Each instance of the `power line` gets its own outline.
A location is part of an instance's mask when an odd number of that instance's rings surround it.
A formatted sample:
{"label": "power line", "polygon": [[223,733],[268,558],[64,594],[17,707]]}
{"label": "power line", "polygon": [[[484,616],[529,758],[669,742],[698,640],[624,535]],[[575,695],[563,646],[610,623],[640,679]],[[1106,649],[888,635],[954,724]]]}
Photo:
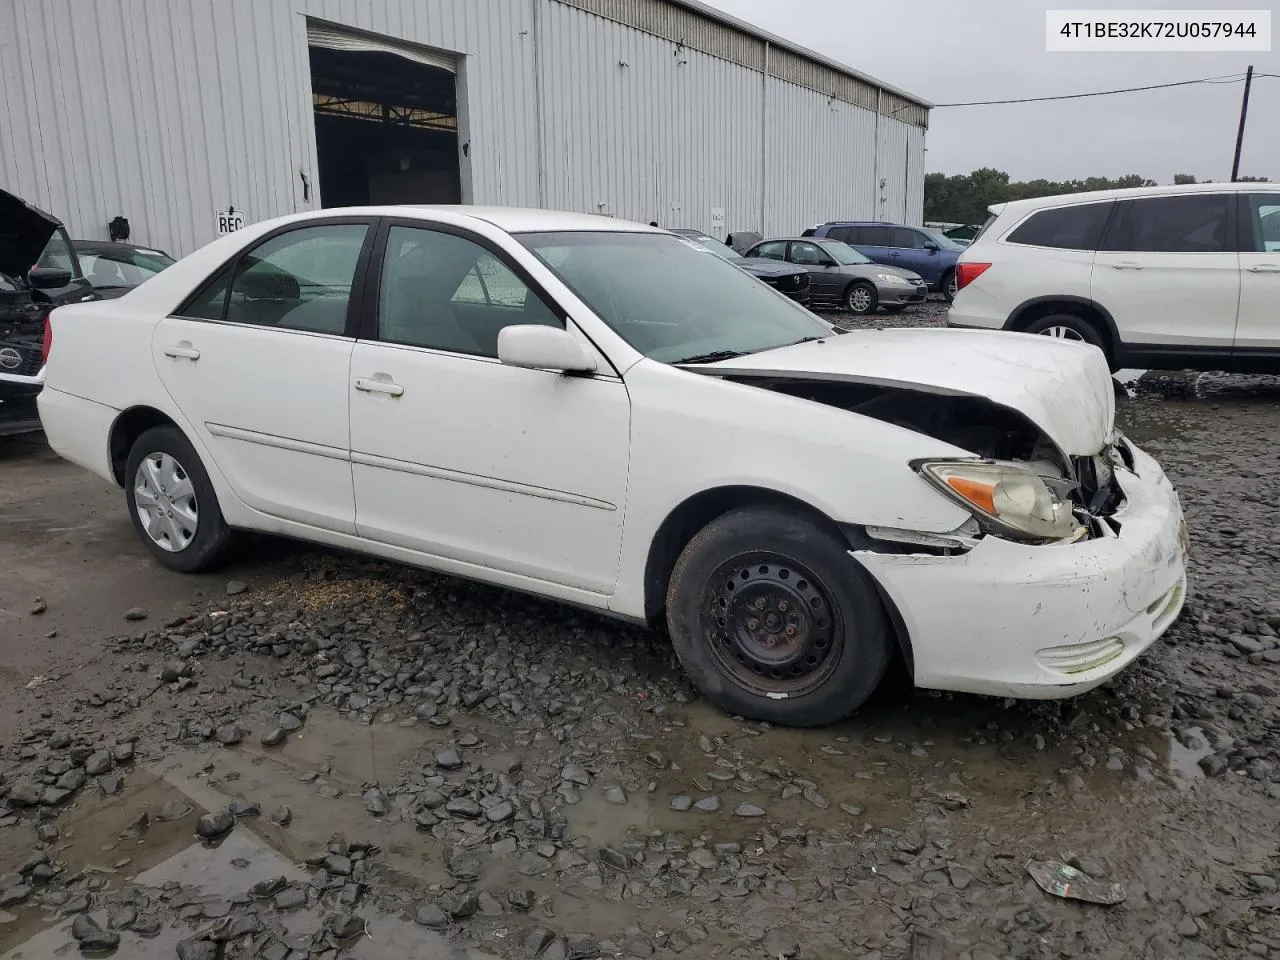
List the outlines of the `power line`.
{"label": "power line", "polygon": [[[1030,103],[1076,99],[1131,93],[1199,84],[1240,82],[1243,78],[1244,74],[1234,74],[1215,77],[1195,79],[1109,90],[1070,94],[1039,97],[1006,99],[983,101],[972,101],[935,104],[936,108]],[[1254,74],[1255,78],[1277,76],[1271,74]]]}

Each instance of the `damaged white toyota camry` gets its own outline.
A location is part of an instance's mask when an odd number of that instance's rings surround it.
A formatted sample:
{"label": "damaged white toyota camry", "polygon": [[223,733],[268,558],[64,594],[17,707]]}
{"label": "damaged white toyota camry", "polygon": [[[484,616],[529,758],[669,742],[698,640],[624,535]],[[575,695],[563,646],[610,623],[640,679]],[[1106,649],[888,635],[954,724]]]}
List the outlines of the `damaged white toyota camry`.
{"label": "damaged white toyota camry", "polygon": [[140,540],[163,565],[190,572],[216,564],[238,529],[282,534],[539,594],[637,622],[666,623],[685,669],[710,699],[732,713],[793,725],[823,725],[855,710],[899,657],[921,687],[1033,698],[1063,697],[1090,689],[1125,667],[1168,628],[1184,604],[1186,538],[1177,495],[1157,464],[1116,432],[1108,363],[1094,347],[1036,336],[951,330],[838,331],[735,266],[670,233],[607,218],[521,209],[377,207],[311,213],[257,224],[210,244],[118,300],[57,308],[45,336],[46,380],[38,407],[55,451],[121,487]]}

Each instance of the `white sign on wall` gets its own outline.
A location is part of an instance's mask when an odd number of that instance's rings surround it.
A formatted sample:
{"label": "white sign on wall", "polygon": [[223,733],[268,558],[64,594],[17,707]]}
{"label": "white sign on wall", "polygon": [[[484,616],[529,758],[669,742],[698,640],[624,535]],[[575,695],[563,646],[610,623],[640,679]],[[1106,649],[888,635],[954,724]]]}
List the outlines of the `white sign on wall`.
{"label": "white sign on wall", "polygon": [[725,213],[723,208],[715,207],[711,209],[711,221],[714,225],[723,226],[725,219]]}
{"label": "white sign on wall", "polygon": [[243,228],[245,224],[244,213],[232,207],[225,210],[216,210],[216,228],[217,236],[221,237]]}

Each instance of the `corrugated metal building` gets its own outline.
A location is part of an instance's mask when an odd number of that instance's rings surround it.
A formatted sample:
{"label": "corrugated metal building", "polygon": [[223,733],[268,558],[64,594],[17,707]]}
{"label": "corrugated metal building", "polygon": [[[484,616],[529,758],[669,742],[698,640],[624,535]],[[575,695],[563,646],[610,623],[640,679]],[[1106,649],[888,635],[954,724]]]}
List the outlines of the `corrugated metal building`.
{"label": "corrugated metal building", "polygon": [[131,239],[184,254],[215,238],[219,212],[239,213],[249,222],[312,208],[362,202],[467,202],[560,208],[725,232],[789,233],[831,218],[866,218],[918,223],[922,220],[924,140],[929,104],[689,0],[7,0],[0,13],[0,185],[63,218],[75,237],[106,239],[108,221],[123,215],[132,225]]}

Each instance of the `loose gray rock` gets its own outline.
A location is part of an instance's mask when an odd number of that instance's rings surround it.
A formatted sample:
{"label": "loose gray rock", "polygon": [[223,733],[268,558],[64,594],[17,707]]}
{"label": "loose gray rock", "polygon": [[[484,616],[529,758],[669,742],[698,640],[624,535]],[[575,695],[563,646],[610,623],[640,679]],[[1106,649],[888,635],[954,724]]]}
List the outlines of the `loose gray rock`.
{"label": "loose gray rock", "polygon": [[275,895],[273,902],[276,908],[282,911],[286,911],[300,908],[307,905],[307,895],[304,889],[300,887],[288,887]]}
{"label": "loose gray rock", "polygon": [[156,818],[163,822],[175,821],[188,815],[192,812],[192,808],[186,803],[180,799],[174,799],[165,803],[161,810],[156,814]]}
{"label": "loose gray rock", "polygon": [[590,783],[590,775],[580,766],[576,764],[568,764],[561,770],[561,779],[566,782],[581,786],[588,786]]}
{"label": "loose gray rock", "polygon": [[670,800],[670,808],[676,811],[683,812],[689,810],[693,805],[692,798],[687,795],[677,795]]}
{"label": "loose gray rock", "polygon": [[231,746],[239,744],[244,739],[244,732],[235,724],[228,724],[217,728],[215,735],[218,742],[225,746]]}
{"label": "loose gray rock", "polygon": [[520,889],[509,891],[507,895],[507,903],[515,910],[522,912],[528,912],[532,910],[536,902],[536,898],[533,891],[526,889]]}
{"label": "loose gray rock", "polygon": [[735,815],[739,817],[748,818],[755,818],[765,816],[765,810],[755,805],[748,803],[741,803],[735,810]]}
{"label": "loose gray rock", "polygon": [[0,908],[8,907],[18,905],[25,902],[32,894],[33,890],[32,886],[25,884],[19,884],[0,891]]}
{"label": "loose gray rock", "polygon": [[718,811],[721,806],[721,801],[718,796],[713,795],[701,798],[693,805],[699,812],[710,813]]}
{"label": "loose gray rock", "polygon": [[114,761],[118,764],[122,764],[132,762],[135,752],[135,744],[131,741],[123,743],[117,743],[113,748],[112,752]]}
{"label": "loose gray rock", "polygon": [[245,583],[236,580],[232,580],[227,582],[225,590],[227,596],[236,596],[242,594],[247,591],[248,587]]}
{"label": "loose gray rock", "polygon": [[440,769],[448,771],[459,769],[462,765],[462,761],[460,756],[456,750],[451,748],[441,751],[436,758],[436,766]]}
{"label": "loose gray rock", "polygon": [[103,794],[107,796],[113,796],[118,794],[123,788],[123,778],[118,774],[112,773],[100,778],[98,782],[100,788]]}
{"label": "loose gray rock", "polygon": [[474,916],[478,909],[478,895],[473,891],[464,893],[455,900],[449,911],[450,915],[455,919],[467,919]]}
{"label": "loose gray rock", "polygon": [[619,805],[628,803],[628,797],[624,789],[620,786],[616,785],[608,786],[604,791],[604,797],[608,802]]}
{"label": "loose gray rock", "polygon": [[33,601],[30,610],[31,615],[41,615],[47,611],[47,603],[42,597],[36,596]]}
{"label": "loose gray rock", "polygon": [[77,791],[83,787],[87,781],[87,775],[83,768],[76,767],[66,772],[57,780],[56,785],[57,789],[69,792],[69,793]]}
{"label": "loose gray rock", "polygon": [[1219,776],[1227,770],[1228,766],[1227,761],[1221,757],[1216,755],[1210,755],[1201,758],[1198,762],[1199,766],[1207,777],[1215,777]]}
{"label": "loose gray rock", "polygon": [[788,930],[776,928],[766,932],[761,943],[765,953],[770,958],[793,958],[799,953],[799,945],[795,936]]}
{"label": "loose gray rock", "polygon": [[127,610],[124,615],[125,621],[140,621],[146,619],[149,615],[149,611],[141,607],[134,607]]}
{"label": "loose gray rock", "polygon": [[380,789],[374,788],[365,792],[362,799],[367,812],[375,816],[382,816],[386,814],[388,810],[388,803],[385,795]]}
{"label": "loose gray rock", "polygon": [[337,940],[348,940],[364,934],[366,930],[366,925],[364,919],[348,914],[343,914],[331,919],[328,924],[328,929]]}
{"label": "loose gray rock", "polygon": [[204,939],[193,939],[180,941],[177,947],[177,954],[178,960],[216,960],[218,953],[218,948],[216,944]]}
{"label": "loose gray rock", "polygon": [[260,739],[262,745],[268,747],[275,747],[284,743],[287,738],[286,732],[282,729],[277,728],[263,735]]}
{"label": "loose gray rock", "polygon": [[22,808],[36,807],[41,801],[43,789],[30,781],[21,781],[12,787],[7,798],[11,806]]}
{"label": "loose gray rock", "polygon": [[418,906],[414,916],[414,922],[421,926],[433,929],[439,929],[448,925],[449,918],[439,906],[429,903],[425,903]]}
{"label": "loose gray rock", "polygon": [[235,825],[236,819],[227,809],[203,815],[197,823],[196,832],[199,837],[207,840],[216,839],[226,835]]}
{"label": "loose gray rock", "polygon": [[294,713],[287,711],[282,711],[278,719],[278,727],[287,733],[294,732],[303,727],[304,723],[303,719]]}
{"label": "loose gray rock", "polygon": [[514,806],[509,801],[502,801],[490,807],[485,812],[485,816],[488,821],[494,823],[499,823],[504,822],[513,818],[515,814]]}
{"label": "loose gray rock", "polygon": [[236,819],[258,817],[261,811],[260,804],[254,801],[235,800],[228,805],[228,810]]}
{"label": "loose gray rock", "polygon": [[72,925],[71,934],[74,939],[79,942],[82,951],[89,952],[105,952],[113,950],[119,946],[120,938],[118,933],[103,929],[89,913],[80,913],[75,919]]}
{"label": "loose gray rock", "polygon": [[291,824],[292,818],[292,811],[288,806],[282,805],[275,810],[271,815],[270,819],[273,824],[282,827],[287,827]]}
{"label": "loose gray rock", "polygon": [[346,877],[351,875],[353,871],[353,862],[349,857],[337,854],[329,854],[325,859],[323,864],[327,872],[333,875],[338,876]]}
{"label": "loose gray rock", "polygon": [[532,958],[540,957],[555,938],[554,933],[544,927],[536,926],[530,929],[525,937],[523,946],[526,956]]}

